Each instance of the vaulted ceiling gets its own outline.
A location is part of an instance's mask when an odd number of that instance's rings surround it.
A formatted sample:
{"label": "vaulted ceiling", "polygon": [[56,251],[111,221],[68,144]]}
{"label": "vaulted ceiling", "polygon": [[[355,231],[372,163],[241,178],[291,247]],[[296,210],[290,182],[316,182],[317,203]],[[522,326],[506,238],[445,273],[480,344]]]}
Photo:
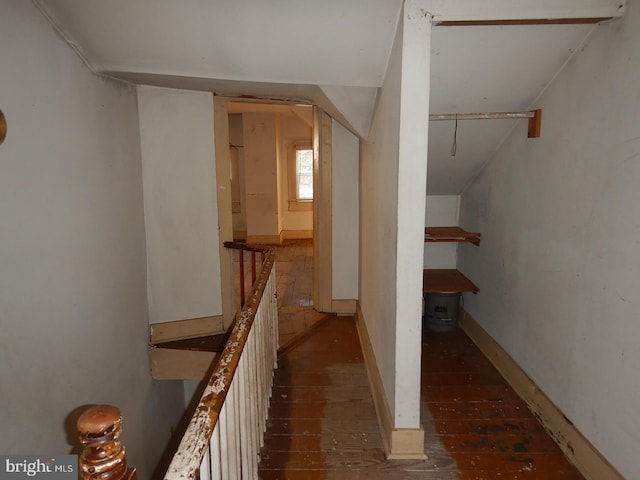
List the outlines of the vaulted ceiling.
{"label": "vaulted ceiling", "polygon": [[[317,104],[360,136],[366,138],[379,86],[382,86],[403,0],[186,0],[34,0],[58,31],[94,71],[135,83],[211,91],[225,95],[245,95],[302,100]],[[527,110],[597,26],[597,20],[622,15],[625,1],[597,0],[457,0],[432,0],[435,24],[432,36],[431,113],[456,113]],[[458,123],[456,156],[451,156],[454,122],[431,122],[428,158],[428,194],[459,194],[490,158],[517,120],[472,120]],[[558,18],[569,19],[570,23],[556,24]]]}

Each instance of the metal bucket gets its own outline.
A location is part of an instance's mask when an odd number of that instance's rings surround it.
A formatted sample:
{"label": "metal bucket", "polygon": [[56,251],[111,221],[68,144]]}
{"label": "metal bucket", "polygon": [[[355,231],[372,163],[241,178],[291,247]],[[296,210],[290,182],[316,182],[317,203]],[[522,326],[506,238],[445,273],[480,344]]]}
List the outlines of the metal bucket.
{"label": "metal bucket", "polygon": [[457,328],[461,295],[461,293],[444,293],[437,292],[426,294],[426,327],[430,330],[440,332],[447,332],[455,330]]}

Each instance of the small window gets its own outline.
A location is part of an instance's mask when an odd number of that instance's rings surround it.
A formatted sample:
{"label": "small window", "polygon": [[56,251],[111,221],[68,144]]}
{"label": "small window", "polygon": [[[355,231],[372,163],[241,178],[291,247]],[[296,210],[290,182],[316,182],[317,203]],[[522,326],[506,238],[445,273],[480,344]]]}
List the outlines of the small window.
{"label": "small window", "polygon": [[288,207],[289,211],[311,211],[313,208],[313,171],[314,167],[313,154],[313,148],[305,141],[301,140],[293,143],[288,148],[287,159],[288,165]]}
{"label": "small window", "polygon": [[296,157],[295,161],[296,173],[296,201],[313,201],[313,151],[309,149],[296,148]]}

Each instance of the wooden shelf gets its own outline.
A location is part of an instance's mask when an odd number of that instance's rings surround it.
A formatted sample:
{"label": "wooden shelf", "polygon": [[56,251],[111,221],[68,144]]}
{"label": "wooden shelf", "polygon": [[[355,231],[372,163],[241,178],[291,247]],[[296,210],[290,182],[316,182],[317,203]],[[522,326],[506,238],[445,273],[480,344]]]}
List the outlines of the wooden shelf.
{"label": "wooden shelf", "polygon": [[479,233],[468,232],[459,227],[425,227],[425,233],[424,242],[464,242],[471,243],[477,246],[480,246],[480,238],[481,234]]}
{"label": "wooden shelf", "polygon": [[464,275],[459,271],[455,269],[425,269],[423,272],[423,293],[453,293],[470,292],[475,294],[479,292],[479,288]]}

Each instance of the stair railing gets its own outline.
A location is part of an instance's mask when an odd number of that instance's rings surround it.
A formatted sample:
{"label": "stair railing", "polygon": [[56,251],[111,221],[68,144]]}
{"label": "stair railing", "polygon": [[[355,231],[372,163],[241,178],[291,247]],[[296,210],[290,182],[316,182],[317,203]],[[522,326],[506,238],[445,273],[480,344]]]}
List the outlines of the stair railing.
{"label": "stair railing", "polygon": [[[266,253],[270,250],[270,247],[262,245],[255,245],[238,242],[224,242],[225,248],[231,249],[237,252],[237,257],[238,273],[235,278],[236,282],[236,293],[238,293],[239,311],[246,301],[246,291],[251,289],[257,278],[257,271],[259,266],[264,262]],[[248,268],[245,259],[245,255],[249,255],[249,263]]]}
{"label": "stair railing", "polygon": [[[275,267],[275,251],[249,245],[225,243],[225,247],[250,251],[255,266],[255,253],[261,253],[262,262],[259,274],[254,273],[253,285],[249,296],[242,300],[242,309],[236,316],[230,337],[210,378],[188,427],[165,475],[164,480],[201,479],[258,479],[259,450],[262,446],[273,382],[273,371],[277,364],[278,326]],[[239,275],[244,279],[244,270]]]}

